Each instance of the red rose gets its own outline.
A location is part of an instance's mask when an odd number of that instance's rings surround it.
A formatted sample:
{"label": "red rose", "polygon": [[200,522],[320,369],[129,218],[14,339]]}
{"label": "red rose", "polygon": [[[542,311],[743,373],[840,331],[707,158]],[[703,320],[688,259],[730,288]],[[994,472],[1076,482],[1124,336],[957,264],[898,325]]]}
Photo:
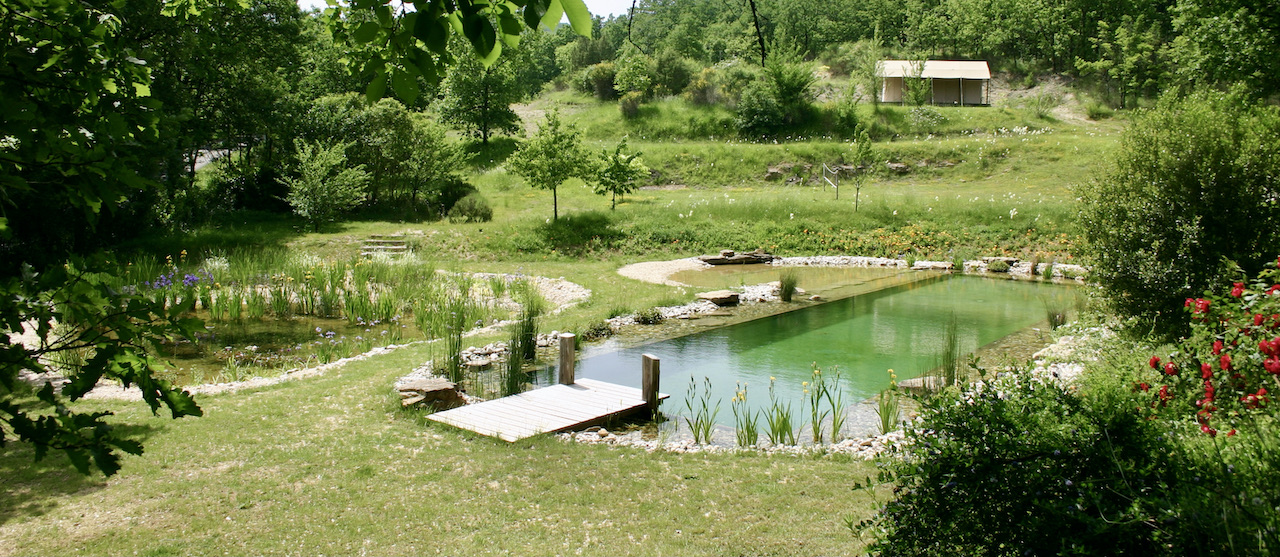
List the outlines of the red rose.
{"label": "red rose", "polygon": [[1200,314],[1207,312],[1211,304],[1211,300],[1201,298],[1195,300],[1195,309],[1194,313]]}
{"label": "red rose", "polygon": [[1233,283],[1233,287],[1230,293],[1231,297],[1241,297],[1244,291],[1244,283],[1240,282]]}
{"label": "red rose", "polygon": [[1164,366],[1164,373],[1168,375],[1176,375],[1178,371],[1177,365],[1173,362],[1167,362]]}
{"label": "red rose", "polygon": [[1228,437],[1236,435],[1237,431],[1236,429],[1232,429],[1226,434]]}
{"label": "red rose", "polygon": [[1148,362],[1150,367],[1153,369],[1158,369],[1161,361],[1159,357],[1153,355]]}
{"label": "red rose", "polygon": [[1230,369],[1231,363],[1231,358],[1229,354],[1222,354],[1219,363],[1219,369],[1226,370]]}
{"label": "red rose", "polygon": [[1265,317],[1261,314],[1255,314],[1253,320],[1255,326],[1260,326],[1263,324]]}
{"label": "red rose", "polygon": [[1167,401],[1172,399],[1172,395],[1169,393],[1167,385],[1162,385],[1158,392],[1158,396],[1162,402]]}
{"label": "red rose", "polygon": [[1220,355],[1223,349],[1223,344],[1221,340],[1215,340],[1213,344],[1213,355]]}
{"label": "red rose", "polygon": [[1201,431],[1206,434],[1212,437],[1217,435],[1217,431],[1206,424],[1201,426]]}
{"label": "red rose", "polygon": [[1266,294],[1270,295],[1274,294],[1278,291],[1280,291],[1280,284],[1273,284],[1266,292]]}
{"label": "red rose", "polygon": [[1276,374],[1280,374],[1280,357],[1275,356],[1271,356],[1264,361],[1264,367],[1269,373]]}
{"label": "red rose", "polygon": [[1210,379],[1212,376],[1212,369],[1210,364],[1206,362],[1201,364],[1202,379]]}
{"label": "red rose", "polygon": [[1191,298],[1186,298],[1184,304],[1184,308],[1189,307],[1193,304],[1194,300]]}

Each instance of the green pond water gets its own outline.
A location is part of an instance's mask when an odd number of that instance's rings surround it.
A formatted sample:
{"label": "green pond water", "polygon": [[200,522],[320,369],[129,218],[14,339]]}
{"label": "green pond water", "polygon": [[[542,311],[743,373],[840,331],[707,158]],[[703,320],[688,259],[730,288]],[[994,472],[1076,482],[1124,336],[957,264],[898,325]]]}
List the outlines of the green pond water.
{"label": "green pond water", "polygon": [[[958,325],[960,351],[966,354],[1045,320],[1046,307],[1071,308],[1077,292],[1072,287],[1045,283],[937,274],[910,273],[914,281],[784,313],[633,347],[604,346],[585,352],[576,365],[577,376],[640,387],[641,354],[651,354],[661,358],[661,390],[672,397],[663,405],[667,413],[685,413],[685,401],[692,377],[702,386],[704,378],[711,378],[711,404],[720,403],[719,423],[732,426],[730,403],[739,382],[748,386],[748,407],[761,408],[768,406],[770,378],[779,399],[790,401],[798,419],[803,395],[802,381],[810,381],[815,362],[830,380],[838,370],[846,404],[856,404],[889,386],[888,369],[894,369],[900,381],[919,375],[937,366],[944,345],[947,325],[953,316]],[[879,276],[863,276],[872,282],[894,278],[903,283],[902,273],[879,270]]]}

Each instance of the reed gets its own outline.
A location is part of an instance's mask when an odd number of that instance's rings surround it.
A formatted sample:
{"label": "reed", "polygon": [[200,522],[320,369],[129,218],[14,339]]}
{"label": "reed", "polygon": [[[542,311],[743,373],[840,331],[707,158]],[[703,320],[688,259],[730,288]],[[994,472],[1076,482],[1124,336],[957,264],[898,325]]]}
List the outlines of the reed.
{"label": "reed", "polygon": [[720,409],[718,400],[714,406],[710,404],[711,388],[711,382],[709,377],[704,377],[704,386],[700,389],[695,379],[691,375],[689,389],[685,401],[686,409],[689,413],[684,418],[694,438],[695,444],[708,444],[712,442],[716,417]]}
{"label": "reed", "polygon": [[779,294],[782,301],[787,303],[791,302],[797,290],[798,278],[798,274],[796,270],[792,269],[785,269],[780,273],[779,284]]}
{"label": "reed", "polygon": [[897,388],[896,375],[893,370],[889,368],[890,382],[889,388],[881,391],[878,397],[876,410],[879,421],[879,428],[881,435],[897,430],[900,417],[900,402]]}
{"label": "reed", "polygon": [[793,422],[792,408],[789,402],[784,404],[777,399],[775,391],[776,378],[770,377],[769,395],[770,399],[770,405],[765,415],[768,428],[766,433],[770,443],[777,445],[781,444],[796,445],[796,434]]}
{"label": "reed", "polygon": [[747,399],[747,385],[739,383],[735,391],[735,395],[731,402],[731,409],[734,416],[736,441],[738,446],[746,448],[755,446],[759,440],[759,411],[750,409],[746,403]]}

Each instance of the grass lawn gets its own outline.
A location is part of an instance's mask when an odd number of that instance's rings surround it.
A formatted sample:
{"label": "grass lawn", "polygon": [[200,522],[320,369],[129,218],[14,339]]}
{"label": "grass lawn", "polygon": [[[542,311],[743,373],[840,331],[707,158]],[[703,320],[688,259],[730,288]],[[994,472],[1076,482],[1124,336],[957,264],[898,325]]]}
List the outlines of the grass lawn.
{"label": "grass lawn", "polygon": [[[851,488],[876,472],[875,464],[841,457],[813,458],[658,453],[567,444],[544,438],[509,444],[429,424],[418,413],[401,411],[391,383],[436,354],[432,345],[419,344],[344,366],[325,375],[252,391],[200,398],[206,417],[176,421],[148,416],[141,403],[88,403],[116,413],[146,445],[146,455],[126,458],[123,471],[110,480],[80,477],[58,454],[33,467],[28,446],[11,445],[0,457],[0,554],[730,554],[833,555],[860,553],[862,542],[845,527],[845,519],[862,520],[875,512],[871,494]],[[861,191],[856,209],[848,182],[838,201],[830,188],[763,181],[767,167],[783,163],[841,163],[848,144],[824,138],[779,144],[750,143],[695,137],[620,122],[613,106],[562,93],[567,119],[583,123],[589,148],[609,148],[620,133],[633,133],[631,145],[658,174],[653,187],[626,196],[615,210],[578,180],[559,187],[560,218],[552,221],[551,192],[530,189],[501,167],[510,143],[477,154],[468,176],[495,209],[489,223],[397,222],[371,217],[335,224],[321,233],[305,233],[301,222],[277,216],[239,214],[187,235],[149,240],[126,248],[162,259],[186,249],[194,258],[234,250],[285,250],[341,260],[356,257],[361,240],[373,234],[406,233],[416,252],[443,269],[563,277],[593,290],[592,297],[568,311],[542,319],[540,330],[578,330],[610,315],[687,301],[695,292],[623,279],[615,270],[626,263],[762,247],[780,255],[850,254],[949,260],[1007,254],[1066,262],[1076,257],[1075,200],[1071,187],[1086,180],[1115,143],[1121,122],[1048,122],[1004,109],[955,109],[938,135],[878,139],[881,161]],[[724,118],[666,102],[646,109],[654,122]],[[909,165],[905,175],[882,170],[884,160]],[[901,115],[890,110],[880,131],[890,133]],[[473,346],[501,339],[496,335],[466,339]],[[1027,130],[999,131],[1001,121]]]}
{"label": "grass lawn", "polygon": [[79,477],[59,455],[33,467],[26,447],[16,447],[0,457],[0,473],[6,478],[0,499],[0,554],[536,554],[727,554],[830,555],[859,553],[860,541],[845,528],[843,517],[866,518],[874,509],[869,493],[852,491],[852,484],[874,473],[874,464],[850,459],[678,454],[567,444],[547,438],[509,444],[426,423],[417,413],[401,411],[390,386],[396,377],[428,358],[426,346],[419,345],[348,365],[329,374],[254,391],[201,398],[206,415],[197,419],[150,418],[140,404],[100,404],[139,426],[135,433],[147,445],[144,457],[126,459],[122,473],[108,480]]}

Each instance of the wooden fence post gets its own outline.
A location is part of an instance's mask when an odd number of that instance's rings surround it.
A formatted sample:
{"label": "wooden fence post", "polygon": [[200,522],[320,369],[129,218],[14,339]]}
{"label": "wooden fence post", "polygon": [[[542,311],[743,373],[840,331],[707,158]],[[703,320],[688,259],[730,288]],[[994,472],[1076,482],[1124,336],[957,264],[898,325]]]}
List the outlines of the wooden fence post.
{"label": "wooden fence post", "polygon": [[575,335],[572,333],[561,333],[559,337],[560,354],[559,361],[559,384],[566,385],[571,385],[575,383]]}
{"label": "wooden fence post", "polygon": [[656,411],[658,407],[658,399],[660,372],[660,359],[655,356],[645,353],[642,357],[642,397],[650,411]]}

